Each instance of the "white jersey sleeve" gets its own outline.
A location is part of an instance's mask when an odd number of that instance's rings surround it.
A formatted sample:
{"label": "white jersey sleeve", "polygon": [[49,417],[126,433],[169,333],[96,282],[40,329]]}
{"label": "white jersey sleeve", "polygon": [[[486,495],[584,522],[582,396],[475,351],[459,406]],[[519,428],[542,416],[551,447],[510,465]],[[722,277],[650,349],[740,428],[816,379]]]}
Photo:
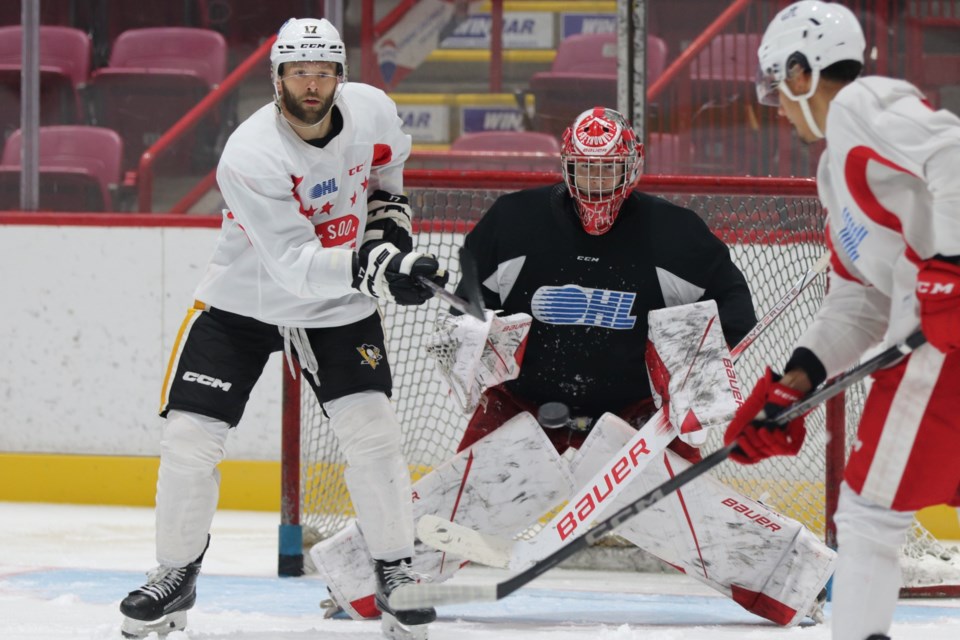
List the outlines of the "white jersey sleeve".
{"label": "white jersey sleeve", "polygon": [[890,344],[903,339],[919,325],[915,288],[919,263],[936,255],[960,255],[960,182],[954,178],[960,170],[960,120],[953,113],[932,110],[918,90],[907,82],[877,77],[860,78],[840,91],[832,102],[827,118],[827,144],[818,169],[818,190],[828,216],[828,241],[832,254],[830,287],[816,318],[797,345],[808,348],[821,360],[828,375],[835,375],[856,362],[866,349],[879,342]]}

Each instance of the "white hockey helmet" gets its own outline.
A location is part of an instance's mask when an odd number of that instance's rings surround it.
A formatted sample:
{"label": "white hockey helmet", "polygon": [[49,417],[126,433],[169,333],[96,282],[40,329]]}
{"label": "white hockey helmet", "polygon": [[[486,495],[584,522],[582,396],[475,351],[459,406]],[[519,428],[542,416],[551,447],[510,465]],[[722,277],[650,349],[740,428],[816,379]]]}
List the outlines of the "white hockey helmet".
{"label": "white hockey helmet", "polygon": [[[566,129],[562,137],[561,158],[564,180],[573,199],[584,230],[591,235],[601,235],[609,231],[616,219],[624,201],[641,176],[645,151],[628,122],[619,112],[602,107],[596,107],[580,114],[571,126]],[[584,176],[615,178],[614,186],[610,188],[599,179],[596,188],[591,180],[583,180]],[[578,173],[582,177],[578,187],[577,180]]]}
{"label": "white hockey helmet", "polygon": [[[865,38],[860,24],[850,9],[838,3],[823,2],[819,0],[804,0],[794,3],[779,12],[767,28],[758,49],[759,65],[757,84],[757,92],[759,103],[771,106],[779,106],[779,91],[783,91],[791,100],[808,99],[816,90],[821,70],[837,62],[848,60],[864,63]],[[804,96],[794,96],[786,85],[781,86],[791,66],[798,63],[810,68],[813,78],[810,90]]]}
{"label": "white hockey helmet", "polygon": [[302,19],[290,18],[283,24],[278,32],[277,38],[271,48],[270,57],[272,75],[275,80],[279,77],[279,68],[282,63],[300,61],[318,61],[333,62],[341,65],[341,74],[346,75],[346,56],[344,44],[336,28],[327,19],[300,18]]}

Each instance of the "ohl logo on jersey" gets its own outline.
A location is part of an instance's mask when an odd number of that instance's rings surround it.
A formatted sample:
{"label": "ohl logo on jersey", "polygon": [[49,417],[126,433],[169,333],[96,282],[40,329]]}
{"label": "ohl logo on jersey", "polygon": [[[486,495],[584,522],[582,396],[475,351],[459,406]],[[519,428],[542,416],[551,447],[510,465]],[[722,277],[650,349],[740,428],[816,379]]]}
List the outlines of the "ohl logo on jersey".
{"label": "ohl logo on jersey", "polygon": [[630,312],[636,297],[636,293],[584,288],[576,285],[565,285],[561,287],[544,286],[540,288],[534,293],[532,301],[532,314],[541,322],[558,325],[583,325],[622,330],[629,330],[635,326],[636,318]]}

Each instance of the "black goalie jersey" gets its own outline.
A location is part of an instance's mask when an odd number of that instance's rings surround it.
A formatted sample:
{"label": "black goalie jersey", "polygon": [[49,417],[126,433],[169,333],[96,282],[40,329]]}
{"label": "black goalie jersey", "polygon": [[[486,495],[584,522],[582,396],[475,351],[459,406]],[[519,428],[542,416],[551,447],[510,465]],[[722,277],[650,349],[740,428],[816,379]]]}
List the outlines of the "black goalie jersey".
{"label": "black goalie jersey", "polygon": [[465,239],[465,245],[476,258],[486,307],[510,313],[525,312],[534,318],[519,378],[506,384],[510,391],[536,404],[562,400],[577,414],[597,416],[606,411],[614,412],[651,395],[644,361],[648,311],[708,299],[716,300],[726,342],[734,346],[756,323],[750,291],[743,276],[731,260],[728,249],[693,211],[635,191],[625,202],[613,229],[599,237],[584,233],[564,184],[515,192],[499,198]]}

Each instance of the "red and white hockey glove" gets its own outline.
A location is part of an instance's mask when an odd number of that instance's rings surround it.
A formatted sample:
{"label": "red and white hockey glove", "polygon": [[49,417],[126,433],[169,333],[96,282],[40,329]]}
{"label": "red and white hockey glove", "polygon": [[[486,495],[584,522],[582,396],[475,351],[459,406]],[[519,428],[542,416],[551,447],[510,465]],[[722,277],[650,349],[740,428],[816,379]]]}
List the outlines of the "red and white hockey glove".
{"label": "red and white hockey glove", "polygon": [[737,441],[738,448],[732,452],[730,457],[741,464],[754,464],[766,458],[776,455],[797,455],[804,441],[806,433],[803,416],[793,420],[783,427],[768,420],[767,416],[774,415],[800,399],[804,395],[797,390],[779,384],[780,376],[776,374],[768,367],[763,378],[758,381],[748,398],[735,414],[724,435],[725,445]]}
{"label": "red and white hockey glove", "polygon": [[928,342],[937,349],[945,353],[960,349],[960,266],[943,260],[931,259],[922,263],[918,274],[916,291],[920,306],[921,328]]}

